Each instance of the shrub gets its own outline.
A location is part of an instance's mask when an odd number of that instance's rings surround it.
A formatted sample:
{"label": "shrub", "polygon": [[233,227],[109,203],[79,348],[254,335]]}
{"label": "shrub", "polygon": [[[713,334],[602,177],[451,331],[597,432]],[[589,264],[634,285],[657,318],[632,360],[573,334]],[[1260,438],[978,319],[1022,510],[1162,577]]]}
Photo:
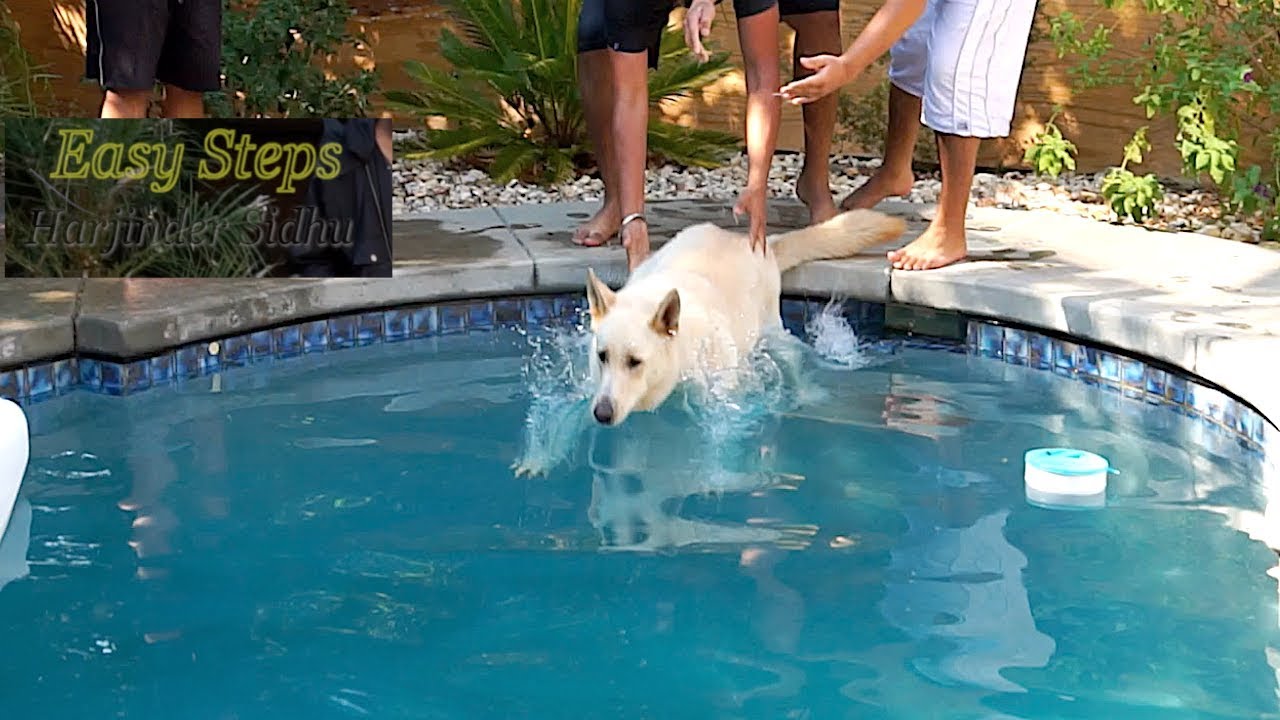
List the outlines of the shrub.
{"label": "shrub", "polygon": [[331,67],[336,57],[344,50],[360,51],[366,48],[366,37],[347,31],[350,8],[345,0],[259,0],[250,5],[234,0],[224,0],[223,43],[224,93],[210,94],[208,101],[211,114],[218,117],[365,117],[369,110],[369,99],[378,89],[379,77],[376,70],[357,69],[343,73]]}
{"label": "shrub", "polygon": [[[388,104],[417,118],[445,117],[449,128],[424,130],[424,152],[407,154],[446,160],[462,160],[485,168],[501,184],[517,177],[553,183],[570,177],[588,157],[588,137],[577,84],[576,23],[581,0],[449,0],[446,5],[454,30],[442,29],[439,40],[441,55],[451,68],[444,71],[413,60],[405,63],[406,72],[418,87],[412,91],[387,91]],[[687,53],[681,32],[669,29],[663,35],[660,68],[649,76],[649,100],[654,103],[686,96],[732,70],[726,53],[718,54],[701,66]],[[724,133],[678,127],[654,116],[649,127],[650,153],[676,163],[710,167],[724,160],[738,145],[737,139]]]}
{"label": "shrub", "polygon": [[1045,124],[1045,128],[1033,138],[1033,142],[1024,155],[1024,162],[1035,170],[1037,174],[1056,178],[1066,171],[1070,172],[1076,169],[1075,157],[1077,150],[1075,144],[1065,138],[1055,123],[1057,117],[1061,110],[1056,107],[1054,113]]}
{"label": "shrub", "polygon": [[[1112,51],[1113,26],[1065,11],[1051,19],[1049,31],[1061,58],[1072,54],[1077,62],[1068,70],[1075,84],[1082,89],[1133,84],[1133,102],[1145,109],[1148,118],[1169,117],[1177,124],[1176,146],[1186,175],[1211,181],[1220,190],[1228,211],[1242,213],[1262,212],[1266,223],[1264,238],[1280,239],[1280,125],[1276,120],[1280,108],[1280,4],[1266,0],[1140,0],[1144,10],[1160,16],[1158,30],[1147,39],[1141,54],[1122,57]],[[1146,143],[1143,127],[1126,146],[1125,163],[1112,174],[1111,198],[1133,197],[1135,205],[1121,203],[1122,208],[1142,206],[1153,181],[1131,175],[1126,166]],[[1097,0],[1101,10],[1110,11],[1127,4],[1127,0]],[[1243,157],[1246,148],[1256,151],[1260,162],[1248,163]]]}

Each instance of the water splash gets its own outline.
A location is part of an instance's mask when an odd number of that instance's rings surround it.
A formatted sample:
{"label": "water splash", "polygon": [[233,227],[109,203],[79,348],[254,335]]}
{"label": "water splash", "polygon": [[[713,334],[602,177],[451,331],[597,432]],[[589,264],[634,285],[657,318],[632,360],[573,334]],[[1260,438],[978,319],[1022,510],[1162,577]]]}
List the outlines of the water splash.
{"label": "water splash", "polygon": [[854,329],[840,311],[842,303],[832,299],[821,312],[806,323],[805,331],[811,342],[813,351],[830,366],[841,369],[858,369],[874,364],[882,358],[873,350],[871,344],[862,342]]}
{"label": "water splash", "polygon": [[522,370],[524,382],[531,399],[524,425],[523,455],[515,465],[520,471],[536,475],[544,473],[570,456],[578,444],[582,422],[591,393],[591,377],[588,355],[591,336],[581,323],[563,326],[547,326],[540,332],[524,334],[531,351],[526,357]]}

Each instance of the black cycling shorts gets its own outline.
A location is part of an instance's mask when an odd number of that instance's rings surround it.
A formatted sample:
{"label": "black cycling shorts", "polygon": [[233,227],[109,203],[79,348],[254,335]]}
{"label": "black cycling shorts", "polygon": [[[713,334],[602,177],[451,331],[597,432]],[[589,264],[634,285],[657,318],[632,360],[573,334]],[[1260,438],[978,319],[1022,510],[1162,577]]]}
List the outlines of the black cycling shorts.
{"label": "black cycling shorts", "polygon": [[578,21],[577,44],[579,53],[608,49],[628,53],[647,53],[649,66],[657,68],[661,39],[674,6],[673,0],[583,0]]}
{"label": "black cycling shorts", "polygon": [[171,85],[193,92],[214,92],[221,88],[221,0],[85,0],[87,37],[86,79],[97,81],[106,90],[151,90],[157,82]]}

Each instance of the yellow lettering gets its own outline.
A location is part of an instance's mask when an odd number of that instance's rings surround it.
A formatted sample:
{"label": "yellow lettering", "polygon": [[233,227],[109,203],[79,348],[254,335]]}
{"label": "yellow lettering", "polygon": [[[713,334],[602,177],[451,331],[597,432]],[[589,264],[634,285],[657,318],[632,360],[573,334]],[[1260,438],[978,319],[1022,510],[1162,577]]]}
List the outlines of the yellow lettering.
{"label": "yellow lettering", "polygon": [[149,185],[153,193],[166,193],[172,191],[176,185],[181,174],[185,145],[176,142],[169,155],[170,163],[165,166],[166,153],[163,145],[157,145],[157,159],[155,165],[155,180]]}
{"label": "yellow lettering", "polygon": [[321,145],[320,152],[320,163],[321,167],[316,170],[316,176],[323,180],[330,180],[337,177],[341,169],[340,159],[343,149],[340,143],[332,142]]}
{"label": "yellow lettering", "polygon": [[280,143],[270,142],[261,146],[254,162],[255,174],[261,180],[270,180],[280,175],[282,169],[277,164],[283,152]]}
{"label": "yellow lettering", "polygon": [[204,139],[204,150],[206,155],[218,162],[217,169],[211,169],[206,159],[202,159],[199,164],[198,171],[199,178],[203,180],[220,180],[226,177],[232,167],[232,157],[218,141],[225,140],[228,147],[233,144],[235,132],[227,128],[220,128],[209,132]]}
{"label": "yellow lettering", "polygon": [[309,144],[290,143],[282,148],[286,157],[284,177],[277,189],[277,193],[288,194],[294,192],[294,182],[299,179],[309,178],[314,171],[316,162],[316,152],[315,147]]}
{"label": "yellow lettering", "polygon": [[119,179],[124,176],[125,170],[123,166],[124,156],[124,146],[120,143],[104,143],[95,150],[92,157],[92,175],[97,179]]}
{"label": "yellow lettering", "polygon": [[250,156],[257,147],[252,141],[250,135],[245,135],[241,137],[236,149],[237,159],[235,172],[237,180],[253,180],[253,176],[246,166],[247,161]]}
{"label": "yellow lettering", "polygon": [[[57,180],[84,179],[89,177],[90,169],[89,165],[84,164],[85,146],[93,141],[94,130],[89,128],[63,128],[58,131],[61,141],[56,167],[50,178]],[[74,160],[81,164],[74,172],[67,167],[70,160]]]}

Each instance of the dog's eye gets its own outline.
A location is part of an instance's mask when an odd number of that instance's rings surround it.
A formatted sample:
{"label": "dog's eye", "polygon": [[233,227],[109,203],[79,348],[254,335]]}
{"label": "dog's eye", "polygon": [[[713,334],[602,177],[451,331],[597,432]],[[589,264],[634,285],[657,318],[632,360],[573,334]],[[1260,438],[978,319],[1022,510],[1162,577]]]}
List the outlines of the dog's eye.
{"label": "dog's eye", "polygon": [[608,354],[606,350],[600,350],[597,355],[600,363],[607,364]]}
{"label": "dog's eye", "polygon": [[642,364],[641,360],[633,356],[629,356],[627,360],[627,364],[629,368],[633,369],[638,367]]}

